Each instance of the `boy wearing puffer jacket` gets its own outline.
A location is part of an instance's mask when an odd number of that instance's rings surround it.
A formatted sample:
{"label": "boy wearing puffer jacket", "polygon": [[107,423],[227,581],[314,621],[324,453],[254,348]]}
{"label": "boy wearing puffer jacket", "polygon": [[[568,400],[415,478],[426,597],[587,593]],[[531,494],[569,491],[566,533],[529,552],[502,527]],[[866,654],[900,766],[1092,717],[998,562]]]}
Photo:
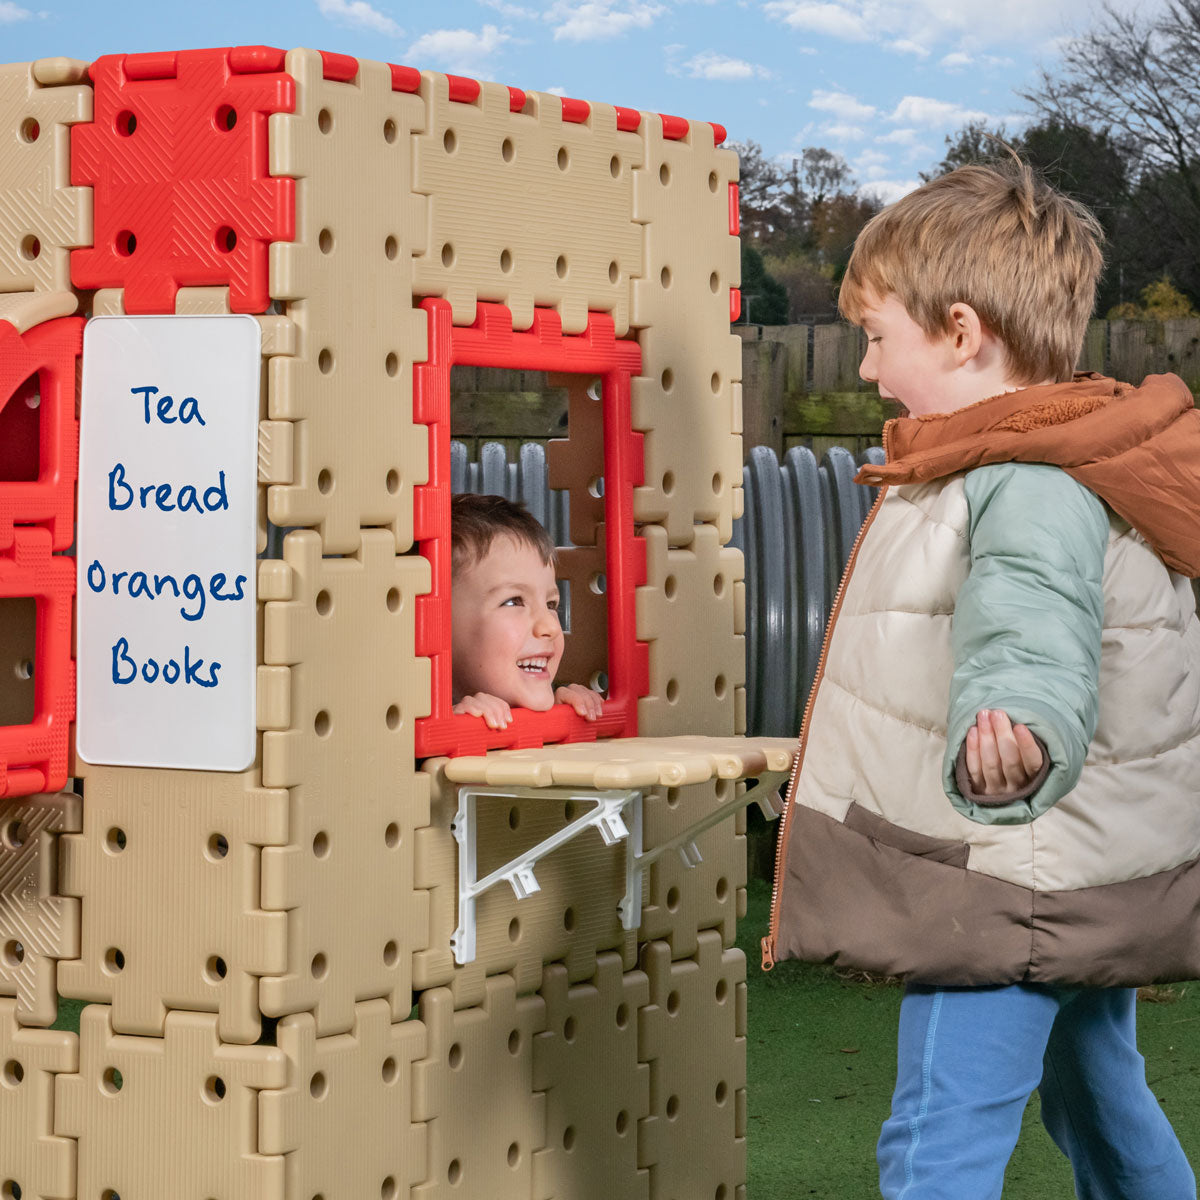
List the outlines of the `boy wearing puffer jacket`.
{"label": "boy wearing puffer jacket", "polygon": [[864,467],[858,481],[883,487],[845,571],[807,708],[782,830],[764,967],[789,956],[904,977],[896,1091],[878,1146],[882,1196],[910,1200],[991,1200],[999,1196],[1028,1096],[1040,1088],[1043,1122],[1072,1165],[1078,1196],[1087,1200],[1195,1200],[1194,1174],[1147,1084],[1135,1037],[1136,985],[1200,977],[1200,628],[1188,576],[1200,575],[1200,413],[1178,377],[1149,376],[1139,389],[1095,375],[1073,376],[1102,261],[1095,218],[1016,163],[1000,168],[971,165],[929,183],[878,214],[860,234],[841,290],[841,309],[869,338],[860,374],[909,411],[884,429],[885,465]]}

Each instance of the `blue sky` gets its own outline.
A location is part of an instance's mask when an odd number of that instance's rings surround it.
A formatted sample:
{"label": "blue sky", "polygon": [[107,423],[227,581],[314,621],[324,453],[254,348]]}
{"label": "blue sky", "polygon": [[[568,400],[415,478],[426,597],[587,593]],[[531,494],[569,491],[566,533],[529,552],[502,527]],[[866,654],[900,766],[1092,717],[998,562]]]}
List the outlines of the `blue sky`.
{"label": "blue sky", "polygon": [[[1015,92],[1035,80],[1039,64],[1052,69],[1060,40],[1095,23],[1101,8],[1094,0],[492,0],[444,0],[430,5],[401,0],[213,0],[198,4],[137,0],[54,3],[43,10],[32,0],[0,0],[0,62],[61,55],[90,60],[103,54],[230,44],[304,46],[500,81],[511,85],[722,123],[733,141],[756,140],[769,155],[786,158],[811,145],[822,145],[846,157],[861,185],[890,200],[916,184],[917,172],[940,160],[945,136],[973,117],[1020,127],[1025,106]],[[1164,0],[1141,0],[1142,13],[1160,8]],[[1136,0],[1114,0],[1117,9],[1128,12]]]}

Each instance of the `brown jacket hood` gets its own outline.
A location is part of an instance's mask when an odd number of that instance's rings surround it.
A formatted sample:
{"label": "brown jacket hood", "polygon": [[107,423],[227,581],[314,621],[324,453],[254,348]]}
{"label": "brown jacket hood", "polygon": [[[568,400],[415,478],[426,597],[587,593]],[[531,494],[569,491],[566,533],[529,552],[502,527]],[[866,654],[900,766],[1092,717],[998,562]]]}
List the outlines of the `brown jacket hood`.
{"label": "brown jacket hood", "polygon": [[1200,576],[1200,414],[1187,387],[1176,375],[1149,375],[1139,388],[1091,373],[1065,383],[1040,385],[990,398],[955,412],[890,420],[883,431],[888,463],[862,467],[857,482],[873,485],[929,481],[987,464],[1014,461],[1057,465],[1101,498],[1144,537],[1169,567],[1188,576]]}

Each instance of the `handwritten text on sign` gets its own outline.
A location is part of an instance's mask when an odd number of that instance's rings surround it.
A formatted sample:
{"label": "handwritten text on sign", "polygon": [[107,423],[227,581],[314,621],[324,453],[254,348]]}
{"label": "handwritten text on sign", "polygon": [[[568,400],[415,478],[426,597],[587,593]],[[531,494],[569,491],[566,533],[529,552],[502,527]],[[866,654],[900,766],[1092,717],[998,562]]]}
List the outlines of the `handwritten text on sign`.
{"label": "handwritten text on sign", "polygon": [[244,770],[254,759],[256,485],[261,339],[259,324],[249,316],[99,317],[88,323],[84,335],[77,543],[78,683],[77,747],[85,762],[216,770]]}

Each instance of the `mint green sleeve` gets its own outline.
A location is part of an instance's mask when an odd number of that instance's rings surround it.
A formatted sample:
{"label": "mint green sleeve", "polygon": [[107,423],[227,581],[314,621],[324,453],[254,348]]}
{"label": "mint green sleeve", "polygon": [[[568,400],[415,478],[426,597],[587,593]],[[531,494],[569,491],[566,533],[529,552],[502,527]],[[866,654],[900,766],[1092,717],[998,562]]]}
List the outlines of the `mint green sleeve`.
{"label": "mint green sleeve", "polygon": [[[945,791],[956,808],[971,820],[986,824],[1025,824],[1045,812],[1076,785],[1096,725],[1103,611],[1102,577],[1109,530],[1107,513],[1099,498],[1060,469],[1039,464],[1002,463],[968,472],[964,484],[969,514],[970,572],[957,597],[951,632],[955,667],[949,698],[947,745],[943,771]],[[1005,710],[1014,723],[1025,723],[1046,745],[1052,768],[1041,787],[1029,798],[1000,806],[980,806],[962,797],[955,782],[955,762],[967,732],[981,708]]]}

